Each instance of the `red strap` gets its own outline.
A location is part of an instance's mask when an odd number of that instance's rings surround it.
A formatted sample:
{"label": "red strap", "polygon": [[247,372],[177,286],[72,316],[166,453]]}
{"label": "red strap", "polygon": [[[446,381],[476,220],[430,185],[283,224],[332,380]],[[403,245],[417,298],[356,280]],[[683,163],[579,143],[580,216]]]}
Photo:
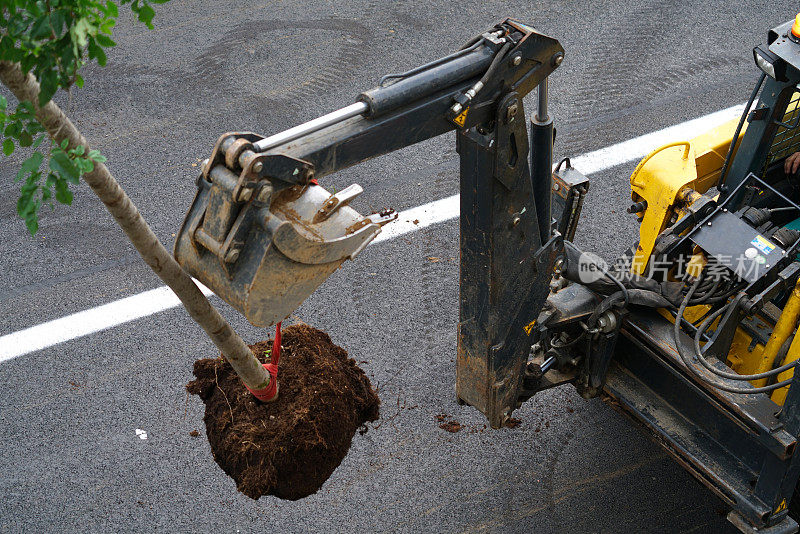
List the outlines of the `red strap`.
{"label": "red strap", "polygon": [[318,182],[316,178],[313,178],[308,182],[314,185],[318,185]]}
{"label": "red strap", "polygon": [[280,357],[281,345],[281,322],[277,322],[276,328],[272,350],[271,362],[277,366]]}
{"label": "red strap", "polygon": [[268,384],[265,388],[258,390],[254,390],[250,388],[245,384],[245,387],[258,399],[264,402],[269,402],[275,399],[277,395],[277,366],[273,364],[262,364],[263,366],[268,372],[270,376],[270,380]]}
{"label": "red strap", "polygon": [[278,361],[280,357],[281,339],[281,322],[276,324],[276,331],[271,354],[271,363],[261,365],[269,372],[270,380],[268,384],[265,388],[258,390],[254,390],[244,385],[255,397],[264,402],[269,402],[275,399],[277,395],[278,373]]}

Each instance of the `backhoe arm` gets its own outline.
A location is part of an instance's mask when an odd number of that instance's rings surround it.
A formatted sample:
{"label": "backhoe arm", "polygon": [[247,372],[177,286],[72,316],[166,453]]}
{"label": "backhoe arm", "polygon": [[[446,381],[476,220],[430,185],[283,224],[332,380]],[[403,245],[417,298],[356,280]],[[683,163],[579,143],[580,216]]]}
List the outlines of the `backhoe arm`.
{"label": "backhoe arm", "polygon": [[[499,427],[515,408],[530,344],[525,326],[537,317],[547,295],[553,264],[564,248],[559,235],[551,239],[550,209],[552,124],[546,112],[546,79],[564,58],[561,44],[510,18],[471,40],[458,52],[407,72],[385,76],[379,86],[360,94],[355,104],[267,138],[248,133],[229,133],[221,136],[198,181],[198,191],[176,241],[175,256],[184,268],[245,315],[254,325],[267,326],[288,317],[344,260],[358,254],[396,214],[389,210],[363,217],[347,205],[362,190],[356,184],[334,195],[317,185],[317,178],[456,129],[461,175],[461,265],[457,389],[458,398],[482,410],[494,427]],[[522,98],[539,85],[540,107],[533,122],[534,166],[529,165],[529,140]]]}

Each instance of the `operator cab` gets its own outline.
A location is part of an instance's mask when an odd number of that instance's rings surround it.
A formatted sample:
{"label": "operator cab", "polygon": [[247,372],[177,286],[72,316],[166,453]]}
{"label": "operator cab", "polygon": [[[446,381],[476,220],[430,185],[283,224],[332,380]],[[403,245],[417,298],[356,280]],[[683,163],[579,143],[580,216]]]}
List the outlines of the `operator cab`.
{"label": "operator cab", "polygon": [[[723,198],[744,181],[751,172],[765,181],[794,202],[800,203],[800,175],[787,176],[784,170],[785,160],[800,149],[800,14],[796,19],[775,27],[768,32],[767,44],[757,46],[753,51],[755,63],[763,73],[753,92],[753,96],[760,93],[758,102],[747,116],[748,125],[739,147],[729,166],[723,168],[721,193]],[[735,204],[767,207],[772,196],[760,190],[754,195],[748,193],[745,187],[745,192],[736,199]],[[787,212],[783,219],[789,219]]]}

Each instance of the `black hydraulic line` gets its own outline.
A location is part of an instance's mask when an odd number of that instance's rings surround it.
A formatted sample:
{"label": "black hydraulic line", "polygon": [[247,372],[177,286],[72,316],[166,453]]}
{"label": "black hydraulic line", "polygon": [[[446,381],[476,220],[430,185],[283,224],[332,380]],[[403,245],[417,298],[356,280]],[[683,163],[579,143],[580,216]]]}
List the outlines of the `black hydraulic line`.
{"label": "black hydraulic line", "polygon": [[509,50],[515,44],[510,40],[505,43],[495,55],[483,76],[464,93],[456,98],[456,103],[449,109],[453,113],[458,114],[469,107],[470,103],[475,96],[483,89],[486,84],[492,77]]}
{"label": "black hydraulic line", "polygon": [[719,286],[722,281],[718,279],[714,281],[711,281],[709,285],[704,288],[705,281],[703,284],[702,283],[693,296],[693,298],[689,305],[694,305],[704,303],[705,299],[713,297]]}
{"label": "black hydraulic line", "polygon": [[707,329],[714,320],[725,312],[735,301],[732,302],[723,307],[711,314],[699,325],[694,340],[694,346],[696,355],[698,359],[708,370],[721,377],[733,380],[745,381],[756,380],[773,377],[796,366],[796,362],[792,362],[765,372],[747,375],[722,371],[715,368],[705,359],[700,344],[700,337]]}
{"label": "black hydraulic line", "polygon": [[502,60],[514,44],[510,41],[506,42],[495,56],[492,62],[489,67],[485,73],[479,81],[479,82],[483,87],[490,80],[499,66]]}
{"label": "black hydraulic line", "polygon": [[679,356],[687,369],[699,379],[716,388],[727,392],[741,394],[754,394],[771,392],[791,384],[792,379],[787,380],[767,386],[760,387],[742,388],[734,387],[719,383],[704,376],[694,366],[683,350],[683,345],[680,340],[680,326],[684,313],[694,291],[699,285],[701,278],[698,278],[684,298],[678,311],[674,325],[673,332],[676,348]]}
{"label": "black hydraulic line", "polygon": [[560,349],[567,348],[573,346],[581,340],[586,334],[585,330],[573,339],[564,343],[559,343],[552,340],[549,342],[552,348]]}
{"label": "black hydraulic line", "polygon": [[477,35],[472,38],[460,48],[460,50],[464,50],[485,39],[484,34],[481,34]]}
{"label": "black hydraulic line", "polygon": [[766,73],[762,73],[757,84],[753,90],[747,103],[743,111],[731,142],[718,179],[716,184],[718,188],[724,186],[727,171],[737,142],[742,128],[752,105],[766,77]]}
{"label": "black hydraulic line", "polygon": [[387,74],[380,79],[378,86],[383,88],[386,81],[391,79],[406,78],[417,74],[428,69],[432,68],[462,56],[474,50],[483,43],[484,39],[482,36],[477,36],[463,48],[449,55],[430,62],[410,70],[403,73]]}

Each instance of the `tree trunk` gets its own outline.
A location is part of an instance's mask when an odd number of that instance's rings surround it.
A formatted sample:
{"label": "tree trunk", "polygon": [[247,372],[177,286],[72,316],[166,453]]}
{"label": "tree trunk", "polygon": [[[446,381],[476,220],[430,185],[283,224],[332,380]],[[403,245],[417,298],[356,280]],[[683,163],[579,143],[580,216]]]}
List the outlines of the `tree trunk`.
{"label": "tree trunk", "polygon": [[[84,175],[84,179],[104,204],[133,244],[143,259],[178,297],[191,316],[205,331],[250,390],[264,390],[269,383],[270,376],[266,369],[261,365],[241,338],[210,303],[191,278],[180,266],[160,242],[127,195],[104,164],[95,162],[93,171]],[[36,116],[53,139],[60,144],[64,139],[68,139],[70,149],[83,144],[87,154],[90,148],[85,139],[71,121],[52,100],[42,107],[38,106],[39,84],[32,75],[23,73],[18,63],[0,61],[0,81],[7,86],[19,101],[29,101],[35,106]]]}

